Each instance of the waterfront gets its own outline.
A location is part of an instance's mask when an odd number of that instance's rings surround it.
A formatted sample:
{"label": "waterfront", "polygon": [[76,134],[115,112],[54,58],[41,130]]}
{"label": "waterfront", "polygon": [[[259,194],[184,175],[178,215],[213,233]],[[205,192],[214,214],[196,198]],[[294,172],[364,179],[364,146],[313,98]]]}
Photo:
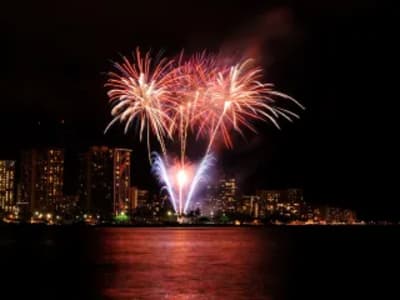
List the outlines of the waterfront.
{"label": "waterfront", "polygon": [[178,228],[89,227],[5,226],[0,228],[1,284],[2,293],[17,299],[224,299],[346,299],[358,299],[365,296],[380,298],[386,294],[394,296],[396,275],[389,273],[398,271],[399,228],[387,226],[300,227],[238,228],[231,227],[221,228]]}

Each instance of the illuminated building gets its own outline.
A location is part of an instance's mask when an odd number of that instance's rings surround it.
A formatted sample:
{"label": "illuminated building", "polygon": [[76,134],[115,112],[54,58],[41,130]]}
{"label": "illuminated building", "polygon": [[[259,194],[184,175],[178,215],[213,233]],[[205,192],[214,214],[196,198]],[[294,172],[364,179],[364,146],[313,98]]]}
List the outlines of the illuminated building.
{"label": "illuminated building", "polygon": [[16,208],[15,189],[15,161],[11,160],[0,160],[0,209],[6,212],[14,212]]}
{"label": "illuminated building", "polygon": [[321,217],[322,221],[324,221],[328,224],[351,224],[355,223],[357,219],[356,217],[356,213],[352,210],[335,207],[334,207],[325,206],[321,208]]}
{"label": "illuminated building", "polygon": [[130,187],[130,204],[131,214],[133,215],[139,211],[145,211],[150,214],[155,215],[160,212],[160,211],[164,203],[169,203],[167,199],[155,197],[150,201],[150,194],[148,190],[141,190],[134,186]]}
{"label": "illuminated building", "polygon": [[220,179],[219,184],[219,197],[218,197],[222,203],[221,203],[224,211],[231,212],[235,212],[236,208],[237,186],[235,178],[226,178],[224,179]]}
{"label": "illuminated building", "polygon": [[35,211],[48,212],[54,211],[56,204],[63,196],[64,170],[64,152],[62,149],[54,148],[49,148],[45,149],[33,149],[22,152],[21,159],[21,203],[28,203],[31,213]]}
{"label": "illuminated building", "polygon": [[305,209],[305,203],[303,197],[303,189],[298,189],[292,188],[287,190],[287,203],[290,214],[290,217],[296,219],[300,219],[301,214],[302,214]]}
{"label": "illuminated building", "polygon": [[302,215],[306,215],[304,211],[306,208],[303,198],[303,190],[299,189],[287,189],[285,190],[259,190],[255,193],[260,197],[263,208],[262,206],[259,211],[264,211],[267,216],[272,216],[287,219],[300,219]]}
{"label": "illuminated building", "polygon": [[130,208],[133,212],[138,206],[138,188],[134,186],[131,186],[129,190]]}
{"label": "illuminated building", "polygon": [[239,210],[238,208],[238,212],[257,218],[262,217],[261,212],[260,197],[255,195],[243,195],[241,199],[241,205]]}
{"label": "illuminated building", "polygon": [[142,190],[138,189],[137,192],[137,203],[138,207],[146,207],[149,203],[150,198],[149,197],[149,191],[147,190]]}
{"label": "illuminated building", "polygon": [[104,218],[109,219],[122,213],[128,213],[130,210],[130,183],[131,149],[111,148],[104,146],[92,146],[86,153],[81,156],[80,179],[79,190],[81,206],[85,212],[100,214]]}
{"label": "illuminated building", "polygon": [[69,196],[64,196],[59,202],[58,200],[55,210],[55,214],[64,220],[73,219],[76,214],[77,212],[78,214],[78,196],[76,195],[67,195]]}
{"label": "illuminated building", "polygon": [[219,200],[218,199],[217,186],[212,184],[208,184],[206,188],[206,192],[204,202],[202,206],[202,210],[203,214],[210,216],[212,216],[219,211],[223,211]]}
{"label": "illuminated building", "polygon": [[319,207],[312,206],[308,204],[305,204],[300,217],[300,220],[303,221],[307,222],[309,224],[316,224],[320,222],[321,220],[321,212]]}
{"label": "illuminated building", "polygon": [[282,197],[282,191],[280,190],[258,190],[257,189],[256,194],[263,202],[265,204],[263,208],[259,208],[265,211],[267,215],[271,215],[275,214],[278,209],[278,203],[283,202],[281,201]]}
{"label": "illuminated building", "polygon": [[118,215],[122,213],[129,213],[131,209],[130,206],[130,187],[131,157],[131,150],[118,148],[114,150],[114,158],[113,163],[114,167],[113,174],[113,191],[114,215]]}
{"label": "illuminated building", "polygon": [[209,184],[206,189],[205,202],[202,207],[202,212],[206,214],[211,216],[216,215],[227,213],[232,213],[236,212],[237,207],[240,203],[237,198],[238,196],[238,187],[235,178],[229,178],[225,177],[218,180],[216,184]]}
{"label": "illuminated building", "polygon": [[80,156],[79,191],[80,205],[85,213],[100,213],[103,217],[108,216],[112,212],[113,206],[113,193],[112,189],[113,177],[113,150],[107,147],[91,147],[87,152]]}

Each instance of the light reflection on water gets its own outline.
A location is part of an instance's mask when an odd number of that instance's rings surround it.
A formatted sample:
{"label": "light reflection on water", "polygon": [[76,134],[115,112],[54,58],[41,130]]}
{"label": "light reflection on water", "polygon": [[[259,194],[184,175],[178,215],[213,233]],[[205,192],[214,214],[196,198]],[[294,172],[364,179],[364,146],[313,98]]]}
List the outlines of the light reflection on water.
{"label": "light reflection on water", "polygon": [[190,228],[143,228],[139,229],[125,228],[106,228],[101,230],[101,253],[96,258],[96,266],[112,266],[97,273],[97,284],[101,289],[101,295],[110,299],[277,299],[279,292],[279,286],[281,269],[279,244],[265,238],[265,233],[253,229],[243,228],[198,229]]}
{"label": "light reflection on water", "polygon": [[133,228],[70,226],[0,226],[0,299],[65,299],[69,300],[136,299],[234,299],[265,299],[269,300],[294,299],[400,299],[397,274],[400,267],[400,227],[336,226],[309,227],[283,226],[260,228],[226,227],[188,228]]}

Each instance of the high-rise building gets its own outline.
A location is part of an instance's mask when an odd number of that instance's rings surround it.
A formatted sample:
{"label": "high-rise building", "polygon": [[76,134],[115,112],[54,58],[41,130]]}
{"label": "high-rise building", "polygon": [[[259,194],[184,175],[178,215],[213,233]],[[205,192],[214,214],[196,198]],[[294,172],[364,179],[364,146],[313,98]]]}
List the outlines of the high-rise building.
{"label": "high-rise building", "polygon": [[290,206],[290,213],[292,218],[299,219],[303,215],[305,210],[307,209],[303,198],[303,190],[301,189],[292,188],[287,190],[287,197],[288,203]]}
{"label": "high-rise building", "polygon": [[11,160],[0,160],[0,209],[6,212],[14,212],[16,208],[15,185],[15,161]]}
{"label": "high-rise building", "polygon": [[131,186],[129,190],[129,194],[130,204],[131,214],[138,206],[138,191],[139,191],[137,187],[133,186]]}
{"label": "high-rise building", "polygon": [[139,190],[141,189],[137,190],[137,201],[138,207],[146,207],[149,203],[150,198],[149,191],[147,190]]}
{"label": "high-rise building", "polygon": [[238,193],[238,189],[237,184],[235,178],[231,178],[223,177],[214,184],[208,184],[206,189],[205,200],[202,207],[202,213],[209,216],[219,215],[225,213],[231,213],[235,212],[237,207],[239,206],[239,202],[237,201]]}
{"label": "high-rise building", "polygon": [[223,210],[227,212],[235,212],[237,203],[236,202],[237,192],[238,190],[236,180],[235,178],[225,178],[219,180],[219,197],[218,197],[221,201],[222,202]]}
{"label": "high-rise building", "polygon": [[260,197],[255,195],[243,195],[241,199],[241,203],[240,208],[238,206],[238,212],[257,218],[261,217],[260,216]]}
{"label": "high-rise building", "polygon": [[65,195],[61,200],[57,201],[57,203],[55,211],[56,217],[60,220],[61,218],[65,221],[73,220],[78,212],[78,200],[79,200],[77,195]]}
{"label": "high-rise building", "polygon": [[81,207],[86,212],[96,213],[107,219],[111,218],[122,213],[127,213],[131,210],[130,189],[130,172],[131,160],[130,162],[131,153],[131,149],[111,148],[104,146],[92,146],[86,153],[81,156],[80,179],[79,190]]}
{"label": "high-rise building", "polygon": [[80,156],[79,192],[80,204],[81,207],[85,213],[93,213],[100,214],[104,217],[110,217],[113,207],[113,191],[112,187],[113,183],[113,150],[107,147],[99,147],[95,146],[90,148],[88,151]]}
{"label": "high-rise building", "polygon": [[264,209],[267,215],[271,215],[275,213],[278,209],[278,203],[281,203],[282,197],[282,191],[280,190],[257,190],[256,194],[260,197],[261,200],[265,205]]}
{"label": "high-rise building", "polygon": [[304,215],[305,205],[303,198],[303,189],[287,189],[285,190],[259,190],[255,193],[260,197],[261,204],[260,213],[265,212],[267,216],[280,216],[286,218],[299,219],[301,215]]}
{"label": "high-rise building", "polygon": [[218,211],[222,211],[221,201],[219,201],[218,196],[217,189],[217,185],[211,183],[206,186],[206,190],[205,197],[202,209],[202,213],[205,215],[212,216],[218,212]]}
{"label": "high-rise building", "polygon": [[351,224],[355,223],[357,219],[356,217],[356,213],[350,209],[346,209],[335,207],[334,207],[325,206],[321,208],[321,219],[324,221],[329,224]]}
{"label": "high-rise building", "polygon": [[131,156],[131,150],[118,148],[114,150],[114,155],[113,188],[114,192],[113,195],[114,211],[114,215],[118,215],[122,213],[127,213],[131,211],[130,202],[130,188]]}
{"label": "high-rise building", "polygon": [[31,214],[33,211],[49,212],[53,212],[58,201],[63,197],[64,169],[64,152],[62,149],[54,148],[48,148],[46,149],[33,149],[22,152],[21,161],[21,202],[29,204]]}
{"label": "high-rise building", "polygon": [[135,213],[134,212],[138,207],[142,208],[147,207],[145,208],[151,209],[150,204],[150,198],[149,191],[147,190],[142,190],[135,186],[131,186],[129,190],[129,194],[130,204],[131,213]]}

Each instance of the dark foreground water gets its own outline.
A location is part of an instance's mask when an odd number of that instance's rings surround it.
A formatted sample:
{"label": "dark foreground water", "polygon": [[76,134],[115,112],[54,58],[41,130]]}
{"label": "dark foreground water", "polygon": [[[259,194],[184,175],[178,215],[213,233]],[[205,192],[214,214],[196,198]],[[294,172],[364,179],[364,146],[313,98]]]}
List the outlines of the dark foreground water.
{"label": "dark foreground water", "polygon": [[85,227],[22,227],[0,227],[0,299],[222,299],[400,299],[400,284],[399,253],[400,229],[395,227],[283,227],[261,228],[107,228]]}

